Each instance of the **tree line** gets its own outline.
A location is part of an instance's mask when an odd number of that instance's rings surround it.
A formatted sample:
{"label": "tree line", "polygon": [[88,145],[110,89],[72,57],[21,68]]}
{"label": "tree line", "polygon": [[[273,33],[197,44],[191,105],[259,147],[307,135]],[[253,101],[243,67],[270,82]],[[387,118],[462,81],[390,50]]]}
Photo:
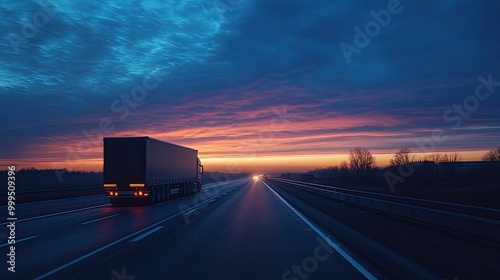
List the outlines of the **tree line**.
{"label": "tree line", "polygon": [[[103,172],[85,171],[70,171],[66,169],[38,169],[34,167],[22,168],[16,172],[16,181],[17,191],[21,192],[24,191],[55,189],[77,187],[97,186],[101,186],[103,181]],[[3,170],[0,174],[0,181],[5,182],[7,181],[7,172]],[[57,174],[63,173],[62,177],[58,178]]]}
{"label": "tree line", "polygon": [[[397,166],[406,165],[418,162],[433,162],[437,164],[445,162],[451,162],[451,163],[460,161],[463,158],[457,153],[439,153],[427,154],[419,158],[411,152],[411,148],[401,148],[401,149],[393,155],[393,157],[390,161],[390,166]],[[341,162],[338,168],[340,170],[349,169],[358,173],[367,173],[375,167],[376,159],[368,149],[364,147],[355,147],[349,151],[348,162],[344,161]],[[482,156],[482,161],[500,161],[500,145],[498,148],[488,152]]]}
{"label": "tree line", "polygon": [[372,153],[365,147],[355,147],[349,151],[348,159],[336,166],[332,166],[325,168],[318,168],[307,172],[307,174],[315,174],[316,177],[335,179],[338,183],[351,184],[362,184],[384,186],[388,184],[398,183],[402,183],[406,185],[420,185],[437,181],[464,180],[500,180],[500,147],[485,153],[482,157],[482,163],[468,164],[469,171],[463,171],[463,166],[460,172],[456,172],[458,168],[454,163],[460,162],[462,158],[459,153],[437,153],[427,154],[420,156],[413,154],[410,148],[400,148],[391,158],[387,167],[379,167],[375,166],[376,160]]}

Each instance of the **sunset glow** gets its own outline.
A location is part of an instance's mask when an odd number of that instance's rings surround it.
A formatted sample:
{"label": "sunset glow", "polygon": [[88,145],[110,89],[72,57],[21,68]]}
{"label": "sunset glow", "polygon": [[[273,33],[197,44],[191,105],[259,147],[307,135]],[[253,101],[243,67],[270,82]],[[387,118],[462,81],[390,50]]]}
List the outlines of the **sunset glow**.
{"label": "sunset glow", "polygon": [[[31,39],[14,46],[4,39],[0,49],[3,66],[0,70],[1,138],[0,165],[16,164],[20,167],[65,168],[72,170],[102,170],[102,137],[147,136],[197,149],[206,171],[247,172],[270,172],[303,171],[335,165],[348,159],[349,150],[357,146],[366,147],[376,156],[376,166],[385,167],[398,148],[408,147],[418,156],[429,153],[458,152],[464,160],[481,160],[482,154],[500,145],[500,103],[498,83],[500,79],[498,50],[500,41],[494,22],[498,22],[498,16],[489,5],[468,1],[448,1],[444,4],[412,3],[367,46],[347,59],[339,46],[343,41],[353,45],[354,29],[372,19],[369,11],[384,8],[371,1],[360,4],[327,1],[280,3],[273,1],[244,1],[231,10],[190,0],[181,5],[169,0],[165,5],[148,0],[125,4],[102,3],[98,8],[81,1],[61,3],[57,14]],[[10,12],[0,22],[10,39],[19,36],[22,24],[14,14],[19,10],[37,12],[38,6],[35,1],[17,1],[0,6]]]}

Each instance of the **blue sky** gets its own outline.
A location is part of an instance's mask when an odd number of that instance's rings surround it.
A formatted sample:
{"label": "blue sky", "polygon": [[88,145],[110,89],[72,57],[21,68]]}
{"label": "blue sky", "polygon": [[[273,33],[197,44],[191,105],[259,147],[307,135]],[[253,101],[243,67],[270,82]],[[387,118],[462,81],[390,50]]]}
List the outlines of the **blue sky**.
{"label": "blue sky", "polygon": [[[225,169],[229,161],[248,169],[258,166],[289,166],[291,162],[301,162],[293,168],[302,169],[337,164],[353,146],[365,146],[381,158],[377,161],[382,167],[390,155],[402,147],[409,147],[416,152],[463,152],[466,159],[479,159],[480,154],[500,144],[500,87],[496,81],[500,81],[500,38],[498,34],[500,3],[493,1],[310,1],[261,0],[171,1],[52,1],[5,1],[0,4],[0,54],[2,65],[0,69],[1,139],[0,163],[32,166],[98,170],[102,163],[102,136],[150,136],[198,149],[202,158],[215,169]],[[341,47],[342,42],[358,49],[347,58]],[[370,42],[362,46],[356,44],[356,36],[368,36]],[[373,14],[382,14],[383,24],[376,21]]]}

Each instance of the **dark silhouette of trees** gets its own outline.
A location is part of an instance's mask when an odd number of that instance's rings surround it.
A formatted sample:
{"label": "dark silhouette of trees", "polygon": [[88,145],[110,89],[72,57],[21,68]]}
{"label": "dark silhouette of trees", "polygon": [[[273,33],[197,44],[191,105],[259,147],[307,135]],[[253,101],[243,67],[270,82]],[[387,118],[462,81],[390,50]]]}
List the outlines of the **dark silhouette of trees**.
{"label": "dark silhouette of trees", "polygon": [[443,158],[441,162],[450,162],[454,163],[459,161],[463,158],[457,153],[451,153],[449,154],[445,153],[444,155],[443,153]]}
{"label": "dark silhouette of trees", "polygon": [[461,160],[461,156],[457,153],[449,153],[451,154],[446,153],[442,154],[440,153],[436,153],[434,154],[430,154],[425,156],[424,159],[426,161],[430,161],[436,163],[434,164],[438,164],[442,162],[457,162]]}
{"label": "dark silhouette of trees", "polygon": [[500,145],[498,148],[490,151],[483,155],[482,160],[485,161],[500,161]]}
{"label": "dark silhouette of trees", "polygon": [[485,154],[482,162],[475,161],[471,162],[461,162],[461,155],[457,153],[434,153],[421,157],[411,153],[410,148],[400,148],[390,161],[390,166],[378,169],[375,165],[375,158],[367,148],[361,147],[354,147],[350,152],[346,161],[342,161],[338,167],[319,168],[309,171],[309,177],[302,176],[302,180],[307,180],[321,184],[328,184],[383,192],[402,193],[408,194],[417,193],[425,189],[432,191],[443,186],[452,190],[455,183],[457,188],[465,189],[468,185],[473,186],[478,185],[487,189],[492,184],[498,184],[500,177],[500,147]]}
{"label": "dark silhouette of trees", "polygon": [[436,164],[439,164],[441,161],[441,155],[440,153],[436,153],[434,154],[429,154],[424,156],[424,160],[428,161],[433,162]]}
{"label": "dark silhouette of trees", "polygon": [[390,165],[393,166],[397,166],[410,164],[414,162],[415,162],[415,156],[411,154],[411,150],[408,148],[401,148],[398,152],[394,154],[393,159],[390,160]]}
{"label": "dark silhouette of trees", "polygon": [[349,166],[347,162],[346,161],[342,161],[339,166],[339,172],[340,176],[341,176],[345,177],[349,175],[350,171],[349,170]]}
{"label": "dark silhouette of trees", "polygon": [[[64,169],[37,169],[33,167],[21,168],[16,173],[16,185],[18,186],[17,190],[20,192],[25,191],[32,191],[44,189],[44,190],[95,186],[102,186],[103,178],[102,172],[72,171]],[[0,171],[0,181],[6,181],[7,172],[3,171]],[[60,181],[56,173],[63,171],[64,175],[62,176]],[[4,191],[0,191],[1,194]]]}
{"label": "dark silhouette of trees", "polygon": [[375,159],[374,157],[368,149],[364,147],[356,147],[350,150],[349,159],[349,165],[351,169],[358,173],[362,173],[367,174],[373,167],[375,163]]}

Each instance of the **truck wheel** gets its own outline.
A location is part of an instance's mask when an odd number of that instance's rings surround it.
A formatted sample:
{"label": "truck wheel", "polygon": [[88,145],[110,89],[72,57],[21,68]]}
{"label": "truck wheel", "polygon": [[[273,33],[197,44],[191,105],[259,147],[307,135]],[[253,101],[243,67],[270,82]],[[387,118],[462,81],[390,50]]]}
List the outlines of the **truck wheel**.
{"label": "truck wheel", "polygon": [[153,205],[156,201],[156,189],[155,187],[151,187],[150,192],[150,201]]}
{"label": "truck wheel", "polygon": [[156,203],[160,202],[161,198],[161,188],[158,186],[156,186],[156,195],[157,193],[156,197],[156,201],[155,201]]}
{"label": "truck wheel", "polygon": [[117,200],[113,198],[110,198],[110,203],[114,206],[118,206],[118,204],[119,204]]}
{"label": "truck wheel", "polygon": [[166,189],[164,185],[161,187],[161,193],[162,193],[161,197],[161,201],[165,201],[166,199]]}
{"label": "truck wheel", "polygon": [[157,203],[162,201],[162,191],[161,186],[157,186],[159,187],[156,187],[157,197],[156,203],[157,201]]}

